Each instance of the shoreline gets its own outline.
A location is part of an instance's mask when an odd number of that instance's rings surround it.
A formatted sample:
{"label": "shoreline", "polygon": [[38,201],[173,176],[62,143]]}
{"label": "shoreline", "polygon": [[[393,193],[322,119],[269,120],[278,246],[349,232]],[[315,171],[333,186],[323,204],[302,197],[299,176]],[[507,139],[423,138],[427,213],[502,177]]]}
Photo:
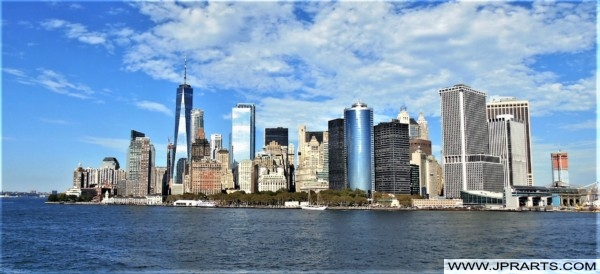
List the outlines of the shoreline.
{"label": "shoreline", "polygon": [[[476,208],[411,208],[389,207],[370,207],[366,206],[356,207],[347,207],[337,206],[335,207],[328,207],[327,210],[340,211],[346,211],[350,210],[355,211],[367,211],[371,210],[378,211],[482,211],[505,212],[577,212],[600,213],[600,211],[581,210],[571,209],[548,210],[536,208],[526,209]],[[83,205],[121,206],[153,206],[176,207],[183,207],[212,209],[215,208],[242,209],[273,209],[296,210],[301,210],[301,207],[270,206],[226,206],[206,207],[184,206],[177,206],[165,204],[145,205],[147,204],[110,204],[94,202],[52,202],[46,201],[45,204]]]}

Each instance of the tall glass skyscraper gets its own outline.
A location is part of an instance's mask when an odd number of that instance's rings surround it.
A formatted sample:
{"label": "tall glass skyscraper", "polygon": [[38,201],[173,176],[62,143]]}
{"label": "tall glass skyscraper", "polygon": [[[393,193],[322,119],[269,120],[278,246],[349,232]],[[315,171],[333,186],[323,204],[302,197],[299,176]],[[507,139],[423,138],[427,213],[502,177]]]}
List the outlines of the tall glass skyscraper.
{"label": "tall glass skyscraper", "polygon": [[346,158],[344,146],[344,119],[340,118],[328,121],[328,127],[329,139],[328,150],[329,160],[328,164],[329,170],[329,185],[330,189],[339,190],[343,189],[347,187],[346,180]]}
{"label": "tall glass skyscraper", "polygon": [[[191,113],[193,101],[193,89],[187,82],[187,66],[185,63],[184,68],[184,82],[177,88],[175,121],[174,134],[174,147],[172,156],[171,167],[173,179],[173,184],[183,184],[183,182],[185,167],[190,155],[191,147],[193,136],[191,129]],[[180,193],[171,193],[175,195]]]}
{"label": "tall glass skyscraper", "polygon": [[344,142],[347,160],[347,173],[348,187],[352,189],[360,189],[366,191],[370,191],[374,189],[374,154],[373,143],[374,139],[373,130],[373,109],[366,106],[366,104],[358,102],[352,105],[352,107],[344,109],[344,133],[345,135]]}
{"label": "tall glass skyscraper", "polygon": [[253,160],[255,157],[255,105],[250,103],[239,103],[232,110],[232,128],[230,148],[232,157],[231,156],[232,163],[238,163],[244,160]]}
{"label": "tall glass skyscraper", "polygon": [[288,128],[278,127],[276,128],[265,128],[264,142],[264,146],[268,146],[271,141],[276,141],[279,145],[284,146],[288,146]]}

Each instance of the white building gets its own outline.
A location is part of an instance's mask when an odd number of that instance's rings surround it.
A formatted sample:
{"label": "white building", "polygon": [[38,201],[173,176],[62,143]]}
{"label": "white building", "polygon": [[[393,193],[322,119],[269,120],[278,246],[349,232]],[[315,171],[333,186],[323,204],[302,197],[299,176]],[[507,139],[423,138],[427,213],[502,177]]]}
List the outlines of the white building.
{"label": "white building", "polygon": [[512,115],[506,114],[499,115],[495,118],[489,119],[490,154],[499,156],[504,169],[504,188],[515,185],[528,186],[527,157],[527,151],[525,130],[525,126],[522,122],[514,120]]}

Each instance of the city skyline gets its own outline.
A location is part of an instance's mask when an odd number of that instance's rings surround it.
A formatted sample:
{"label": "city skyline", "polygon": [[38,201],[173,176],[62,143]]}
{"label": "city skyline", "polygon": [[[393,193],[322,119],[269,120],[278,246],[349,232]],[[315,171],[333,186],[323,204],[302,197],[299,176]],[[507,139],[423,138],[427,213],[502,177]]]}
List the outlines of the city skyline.
{"label": "city skyline", "polygon": [[3,2],[3,64],[2,191],[67,189],[72,183],[72,170],[80,163],[86,167],[100,167],[103,157],[114,157],[125,164],[130,130],[143,131],[155,146],[157,166],[166,166],[167,142],[172,136],[175,117],[175,89],[183,80],[183,58],[187,56],[187,80],[194,90],[193,108],[203,109],[206,135],[223,134],[223,144],[228,144],[231,127],[231,108],[242,101],[256,104],[256,140],[263,140],[264,128],[288,127],[290,143],[297,144],[297,126],[304,124],[313,131],[327,130],[327,121],[342,117],[344,108],[359,100],[367,102],[374,112],[374,125],[395,118],[403,105],[414,118],[422,111],[429,125],[433,154],[441,160],[441,129],[438,89],[462,83],[487,93],[488,97],[507,96],[530,102],[532,143],[535,185],[548,186],[552,177],[550,153],[561,150],[569,153],[569,177],[572,185],[586,185],[596,180],[596,121],[595,62],[596,44],[596,2],[546,3],[403,2],[363,3],[217,3],[167,3]]}

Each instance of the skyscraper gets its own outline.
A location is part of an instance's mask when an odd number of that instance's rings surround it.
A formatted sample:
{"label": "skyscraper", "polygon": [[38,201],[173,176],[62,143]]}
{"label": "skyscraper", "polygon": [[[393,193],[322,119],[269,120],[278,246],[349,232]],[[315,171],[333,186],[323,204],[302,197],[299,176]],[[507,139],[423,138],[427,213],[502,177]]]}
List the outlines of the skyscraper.
{"label": "skyscraper", "polygon": [[[191,113],[193,101],[193,89],[187,82],[187,61],[184,65],[184,82],[177,88],[175,121],[174,136],[174,147],[172,156],[171,167],[174,185],[181,185],[184,181],[187,160],[190,156],[191,144],[194,135],[191,130]],[[180,192],[181,186],[175,186],[176,192]],[[183,194],[181,193],[172,193],[173,194]]]}
{"label": "skyscraper", "polygon": [[523,122],[525,126],[526,142],[526,155],[528,179],[528,186],[534,186],[532,155],[531,131],[530,126],[530,113],[529,102],[525,100],[518,100],[512,97],[506,98],[495,98],[490,102],[486,104],[487,119],[492,119],[499,115],[506,114],[513,115],[514,119]]}
{"label": "skyscraper", "polygon": [[504,183],[503,170],[499,157],[489,155],[489,140],[486,116],[486,94],[462,84],[439,90],[441,101],[441,112],[444,176],[444,190],[446,198],[460,198],[460,192],[470,190],[482,190],[498,192],[502,192]]}
{"label": "skyscraper", "polygon": [[521,185],[528,186],[527,173],[526,142],[525,131],[525,127],[522,122],[514,120],[512,115],[505,114],[499,115],[495,118],[489,119],[490,154],[500,157],[501,162],[504,167],[504,187]]}
{"label": "skyscraper", "polygon": [[397,119],[390,122],[384,122],[380,123],[374,127],[374,157],[375,179],[375,191],[393,194],[411,194],[411,190],[409,145],[409,129],[407,124],[400,123]]}
{"label": "skyscraper", "polygon": [[255,105],[250,103],[239,103],[232,110],[232,123],[231,144],[230,151],[232,156],[231,158],[233,164],[238,163],[244,160],[251,160],[255,158]]}
{"label": "skyscraper", "polygon": [[131,195],[135,197],[143,197],[149,194],[152,180],[152,171],[154,167],[155,157],[155,153],[154,146],[150,143],[150,139],[146,137],[143,133],[132,130],[130,144],[128,149],[127,166],[127,179],[125,195]]}
{"label": "skyscraper", "polygon": [[204,111],[201,109],[192,109],[191,114],[191,142],[193,143],[196,138],[198,133],[198,129],[203,128],[204,128]]}
{"label": "skyscraper", "polygon": [[328,121],[329,144],[328,142],[329,158],[328,164],[329,170],[329,188],[335,190],[340,190],[346,188],[346,156],[344,148],[344,119],[340,118]]}
{"label": "skyscraper", "polygon": [[223,148],[222,135],[220,134],[211,134],[210,139],[211,155],[211,159],[217,159],[217,155],[219,150]]}
{"label": "skyscraper", "polygon": [[563,152],[559,151],[560,152],[551,153],[552,171],[552,181],[553,185],[565,186],[569,186],[568,163],[568,156],[567,152]]}
{"label": "skyscraper", "polygon": [[276,128],[265,128],[264,142],[264,146],[268,146],[271,141],[275,141],[280,144],[278,145],[284,146],[288,146],[288,128],[278,127]]}
{"label": "skyscraper", "polygon": [[344,132],[345,136],[344,141],[347,160],[347,177],[349,189],[359,189],[370,192],[374,189],[375,175],[374,171],[373,126],[373,109],[368,107],[363,103],[357,102],[350,108],[344,109]]}
{"label": "skyscraper", "polygon": [[328,154],[328,132],[316,132],[306,131],[306,126],[301,125],[298,130],[298,165],[296,169],[296,191],[316,191],[329,189],[328,176],[328,163],[325,162]]}

